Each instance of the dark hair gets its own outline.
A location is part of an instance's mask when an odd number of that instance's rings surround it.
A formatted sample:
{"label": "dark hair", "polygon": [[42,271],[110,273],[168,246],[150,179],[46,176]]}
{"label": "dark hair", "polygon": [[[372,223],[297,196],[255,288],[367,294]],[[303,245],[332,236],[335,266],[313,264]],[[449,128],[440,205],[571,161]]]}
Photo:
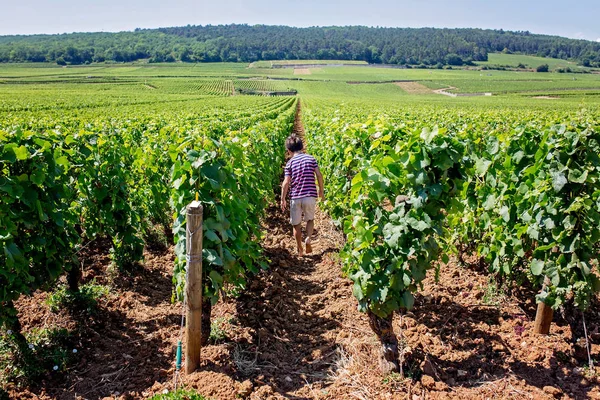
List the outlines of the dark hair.
{"label": "dark hair", "polygon": [[303,144],[302,140],[299,136],[295,135],[290,135],[286,140],[285,144],[287,149],[291,152],[297,152],[303,150]]}

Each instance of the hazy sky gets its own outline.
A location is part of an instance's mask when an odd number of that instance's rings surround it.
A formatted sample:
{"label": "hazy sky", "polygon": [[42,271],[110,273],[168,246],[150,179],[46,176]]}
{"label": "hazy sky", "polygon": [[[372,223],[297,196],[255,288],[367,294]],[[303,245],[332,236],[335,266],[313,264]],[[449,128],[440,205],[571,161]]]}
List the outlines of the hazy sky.
{"label": "hazy sky", "polygon": [[569,37],[600,41],[600,0],[565,1],[561,0],[331,0],[256,0],[250,1],[234,0],[11,0],[0,0],[0,35],[18,34],[115,31],[174,26],[239,23],[300,26],[351,25],[402,27],[460,27],[499,28],[507,30],[528,30],[534,33],[553,34]]}

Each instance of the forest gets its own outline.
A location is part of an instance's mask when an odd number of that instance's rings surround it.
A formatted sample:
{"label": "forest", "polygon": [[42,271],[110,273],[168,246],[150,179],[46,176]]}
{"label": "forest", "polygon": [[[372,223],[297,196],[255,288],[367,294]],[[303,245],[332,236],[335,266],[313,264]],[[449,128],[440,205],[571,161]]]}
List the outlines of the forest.
{"label": "forest", "polygon": [[0,36],[0,62],[47,62],[62,65],[75,65],[99,62],[130,62],[141,60],[152,62],[251,62],[263,60],[325,59],[358,60],[376,64],[390,64],[415,66],[456,65],[468,65],[476,61],[487,61],[488,52],[515,53],[573,60],[584,66],[600,67],[600,43],[531,33],[527,31],[512,32],[503,30],[369,27],[361,26],[299,28],[283,26],[232,24],[228,25],[187,26],[129,31],[113,33],[73,33],[65,34]]}

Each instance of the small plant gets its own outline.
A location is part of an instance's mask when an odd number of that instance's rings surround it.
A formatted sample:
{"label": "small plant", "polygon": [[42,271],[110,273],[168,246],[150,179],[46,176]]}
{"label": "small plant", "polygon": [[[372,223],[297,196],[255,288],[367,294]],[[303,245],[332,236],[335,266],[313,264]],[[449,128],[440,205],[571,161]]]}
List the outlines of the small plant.
{"label": "small plant", "polygon": [[498,306],[501,302],[504,297],[504,293],[502,291],[498,286],[498,284],[493,277],[490,277],[488,284],[485,289],[485,291],[482,300],[484,305],[493,305]]}
{"label": "small plant", "polygon": [[230,321],[226,317],[221,317],[213,320],[211,324],[211,329],[209,339],[212,343],[216,343],[225,340],[227,337],[227,327]]}
{"label": "small plant", "polygon": [[402,382],[406,379],[401,375],[402,374],[396,372],[392,372],[383,378],[382,382],[387,385],[388,384],[392,384]]}
{"label": "small plant", "polygon": [[0,379],[0,384],[15,382],[18,386],[27,384],[49,373],[56,371],[64,371],[76,355],[77,349],[70,346],[70,332],[63,328],[54,328],[50,329],[35,329],[26,335],[28,346],[21,349],[14,340],[12,332],[8,331],[0,337],[0,368],[3,372]]}
{"label": "small plant", "polygon": [[156,395],[150,398],[150,400],[210,400],[205,397],[195,392],[183,389],[176,390],[178,391],[172,392],[164,393]]}
{"label": "small plant", "polygon": [[70,310],[78,310],[86,312],[88,315],[97,312],[98,300],[102,297],[108,296],[110,290],[107,286],[99,285],[93,281],[81,286],[79,291],[75,292],[70,291],[66,286],[62,286],[56,291],[51,293],[46,300],[46,302],[52,312],[57,312],[62,308],[66,308]]}

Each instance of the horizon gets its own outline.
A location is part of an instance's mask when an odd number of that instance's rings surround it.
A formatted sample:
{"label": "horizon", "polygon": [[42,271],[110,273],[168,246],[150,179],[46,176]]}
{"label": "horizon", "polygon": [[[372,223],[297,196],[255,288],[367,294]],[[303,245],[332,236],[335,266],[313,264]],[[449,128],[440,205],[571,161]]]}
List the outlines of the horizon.
{"label": "horizon", "polygon": [[464,28],[502,30],[515,32],[528,31],[535,34],[556,36],[600,42],[600,28],[594,18],[600,14],[600,3],[592,0],[582,0],[575,8],[556,0],[532,0],[526,3],[516,0],[490,3],[480,0],[457,0],[451,3],[441,0],[430,0],[427,4],[411,0],[375,0],[367,5],[358,0],[348,0],[343,3],[336,1],[307,0],[300,4],[263,0],[247,3],[242,0],[221,0],[218,4],[191,0],[180,0],[172,2],[166,7],[159,0],[108,0],[98,3],[92,1],[58,0],[47,2],[40,0],[25,0],[5,5],[0,21],[0,36],[52,35],[78,33],[108,33],[129,32],[137,29],[154,29],[192,25],[274,25],[300,28],[336,26],[358,26],[392,28],[426,28],[449,29]]}

